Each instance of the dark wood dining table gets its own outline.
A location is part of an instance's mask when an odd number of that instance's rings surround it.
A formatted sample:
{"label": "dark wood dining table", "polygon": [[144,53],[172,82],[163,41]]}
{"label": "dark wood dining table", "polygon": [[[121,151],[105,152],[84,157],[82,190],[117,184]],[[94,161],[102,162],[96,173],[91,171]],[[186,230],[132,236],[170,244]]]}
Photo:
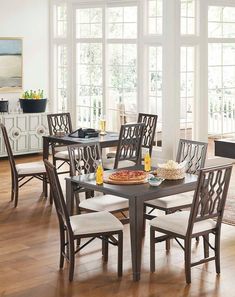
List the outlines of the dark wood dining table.
{"label": "dark wood dining table", "polygon": [[62,145],[67,145],[74,144],[78,143],[78,144],[82,143],[86,143],[88,144],[94,142],[99,142],[102,150],[102,148],[114,147],[118,145],[119,135],[119,133],[111,132],[107,132],[107,134],[105,135],[99,135],[98,137],[88,138],[84,138],[72,137],[67,135],[61,136],[51,135],[47,135],[43,136],[43,159],[48,159],[49,155],[49,149],[51,144],[54,143],[58,143]]}
{"label": "dark wood dining table", "polygon": [[[136,281],[140,280],[141,272],[141,251],[143,234],[144,212],[144,201],[185,192],[194,190],[196,186],[197,176],[190,174],[186,174],[185,178],[180,180],[165,180],[159,187],[152,187],[147,183],[139,185],[116,185],[105,183],[101,185],[96,185],[95,174],[85,174],[83,175],[66,178],[66,201],[69,213],[72,214],[74,199],[74,191],[79,187],[91,190],[123,197],[129,200],[130,235],[131,239],[131,252],[132,262],[133,280]],[[135,166],[127,168],[134,170],[142,170],[144,166]],[[105,176],[110,174],[114,170],[105,171]]]}

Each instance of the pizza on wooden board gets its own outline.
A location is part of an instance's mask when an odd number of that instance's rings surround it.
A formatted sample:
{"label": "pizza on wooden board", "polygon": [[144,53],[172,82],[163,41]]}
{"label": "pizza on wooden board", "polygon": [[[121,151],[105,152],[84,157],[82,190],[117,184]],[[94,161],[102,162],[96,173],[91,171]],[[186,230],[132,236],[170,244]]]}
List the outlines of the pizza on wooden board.
{"label": "pizza on wooden board", "polygon": [[139,170],[133,171],[135,170],[121,170],[113,173],[109,176],[109,180],[114,181],[140,181],[144,180],[147,176],[147,173],[143,171]]}

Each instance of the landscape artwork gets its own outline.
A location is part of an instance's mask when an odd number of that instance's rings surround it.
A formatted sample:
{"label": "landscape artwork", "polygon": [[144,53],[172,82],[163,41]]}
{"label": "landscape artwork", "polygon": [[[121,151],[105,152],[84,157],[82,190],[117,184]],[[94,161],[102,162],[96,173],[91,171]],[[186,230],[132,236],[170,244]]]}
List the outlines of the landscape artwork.
{"label": "landscape artwork", "polygon": [[22,90],[22,39],[18,38],[0,38],[0,92],[17,92]]}

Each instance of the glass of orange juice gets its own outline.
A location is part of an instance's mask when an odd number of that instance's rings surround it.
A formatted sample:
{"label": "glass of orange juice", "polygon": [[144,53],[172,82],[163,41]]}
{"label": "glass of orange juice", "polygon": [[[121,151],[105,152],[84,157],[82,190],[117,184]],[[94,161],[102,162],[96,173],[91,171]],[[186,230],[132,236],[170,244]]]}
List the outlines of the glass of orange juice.
{"label": "glass of orange juice", "polygon": [[105,117],[101,117],[103,118],[100,118],[99,122],[100,134],[101,135],[105,135],[106,133],[106,121]]}

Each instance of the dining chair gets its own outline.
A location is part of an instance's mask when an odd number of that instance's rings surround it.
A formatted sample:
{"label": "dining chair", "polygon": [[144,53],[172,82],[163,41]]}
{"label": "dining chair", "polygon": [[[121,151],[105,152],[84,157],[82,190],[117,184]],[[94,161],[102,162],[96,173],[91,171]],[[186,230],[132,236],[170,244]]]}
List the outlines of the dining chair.
{"label": "dining chair", "polygon": [[136,123],[132,124],[127,124],[121,125],[121,127],[119,135],[119,139],[116,153],[114,158],[103,158],[103,167],[106,169],[112,169],[123,168],[132,166],[137,165],[141,163],[141,147],[142,143],[145,124],[143,123]]}
{"label": "dining chair", "polygon": [[[192,205],[190,211],[183,211],[157,217],[150,221],[150,266],[151,272],[155,272],[155,243],[168,239],[174,238],[184,251],[186,283],[191,283],[191,267],[211,261],[215,261],[216,273],[220,274],[220,243],[221,225],[232,169],[232,164],[200,169],[199,174],[196,190],[194,192]],[[204,240],[204,258],[196,262],[192,262],[191,257],[191,242],[193,238],[199,237],[202,236]],[[205,246],[212,249],[214,252],[214,256],[205,253]],[[209,238],[210,234],[215,236],[214,246],[210,243]],[[160,232],[165,235],[155,237],[155,231]],[[179,238],[183,240],[184,244],[179,241]]]}
{"label": "dining chair", "polygon": [[142,155],[143,157],[146,152],[149,152],[150,156],[152,155],[152,150],[155,143],[155,136],[157,124],[158,115],[154,114],[139,113],[138,116],[137,122],[140,123],[144,123],[145,125],[143,135],[142,145],[143,153],[142,151]]}
{"label": "dining chair", "polygon": [[43,181],[43,192],[46,198],[47,196],[47,176],[44,164],[43,162],[29,162],[20,164],[16,164],[13,154],[9,139],[6,128],[3,124],[0,124],[1,129],[9,161],[11,170],[11,178],[12,182],[11,193],[11,201],[14,201],[14,206],[17,207],[18,203],[19,189],[26,184],[31,180],[34,178],[36,178],[42,181]]}
{"label": "dining chair", "polygon": [[[49,132],[50,135],[59,135],[68,134],[72,132],[72,123],[70,113],[58,113],[54,114],[48,114],[47,116]],[[59,169],[65,164],[69,164],[69,159],[67,147],[58,143],[56,144],[53,143],[51,146],[52,150],[53,163],[56,167],[57,160],[61,162],[57,169]],[[58,172],[59,174],[68,173],[69,171],[67,170],[62,172]]]}
{"label": "dining chair", "polygon": [[[196,141],[183,139],[180,139],[177,153],[176,162],[180,163],[186,160],[186,172],[190,174],[197,174],[200,169],[204,167],[206,159],[207,149],[207,143],[203,142]],[[189,207],[192,203],[192,198],[188,195],[172,195],[174,196],[165,197],[152,200],[146,201],[145,205],[153,208],[154,209],[158,209],[162,210],[166,212],[166,214],[181,209]]]}
{"label": "dining chair", "polygon": [[[200,169],[204,167],[206,159],[207,149],[207,143],[203,142],[196,141],[183,139],[180,139],[176,158],[176,162],[180,163],[187,160],[186,167],[186,172],[192,174],[197,174]],[[192,195],[187,193],[179,195],[174,195],[146,201],[144,205],[145,219],[151,219],[156,216],[151,213],[156,209],[163,211],[167,214],[183,209],[190,207],[192,203]],[[166,244],[166,249],[169,250],[170,248],[170,243],[167,239]],[[146,207],[150,207],[151,209],[147,214]]]}
{"label": "dining chair", "polygon": [[[100,211],[107,211],[113,213],[121,213],[124,217],[119,219],[124,223],[128,223],[129,221],[124,212],[124,211],[128,210],[129,206],[128,199],[108,194],[94,197],[90,197],[90,192],[83,188],[79,188],[76,190],[75,199],[78,213],[82,210],[93,212]],[[70,175],[73,176],[92,173],[96,172],[97,167],[101,159],[101,150],[100,145],[97,141],[93,143],[85,144],[79,144],[69,145],[68,148],[70,163]],[[86,199],[80,201],[80,193],[84,191],[87,195]]]}
{"label": "dining chair", "polygon": [[[154,114],[139,113],[138,116],[137,123],[144,123],[145,125],[143,135],[142,146],[142,160],[145,154],[145,153],[149,152],[150,156],[152,155],[152,151],[153,147],[155,144],[155,136],[157,123],[158,115]],[[107,158],[115,158],[116,152],[110,152],[107,154]]]}
{"label": "dining chair", "polygon": [[[123,247],[123,226],[119,220],[109,212],[105,211],[69,216],[55,166],[45,159],[45,165],[53,195],[55,205],[59,224],[60,238],[60,262],[59,266],[61,270],[64,265],[64,259],[68,260],[69,268],[69,281],[73,281],[75,260],[75,254],[81,251],[86,246],[96,238],[102,239],[102,246],[103,258],[106,263],[108,260],[108,245],[109,243],[118,247],[118,276],[122,277]],[[81,238],[88,238],[88,241],[75,249],[75,241],[83,239]],[[113,236],[116,235],[117,239]]]}

